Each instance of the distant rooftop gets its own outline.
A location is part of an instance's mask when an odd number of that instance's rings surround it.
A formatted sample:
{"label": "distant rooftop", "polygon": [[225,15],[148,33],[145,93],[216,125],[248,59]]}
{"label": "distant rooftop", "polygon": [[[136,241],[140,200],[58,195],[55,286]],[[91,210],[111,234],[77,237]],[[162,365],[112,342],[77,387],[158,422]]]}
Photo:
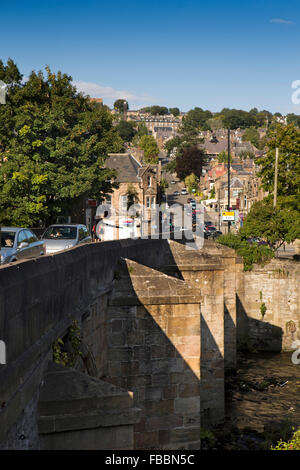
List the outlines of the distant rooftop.
{"label": "distant rooftop", "polygon": [[138,176],[139,170],[142,166],[133,156],[127,153],[119,154],[110,154],[105,162],[105,166],[108,168],[113,169],[117,171],[117,176],[116,181],[120,183],[125,182],[139,182],[139,178]]}

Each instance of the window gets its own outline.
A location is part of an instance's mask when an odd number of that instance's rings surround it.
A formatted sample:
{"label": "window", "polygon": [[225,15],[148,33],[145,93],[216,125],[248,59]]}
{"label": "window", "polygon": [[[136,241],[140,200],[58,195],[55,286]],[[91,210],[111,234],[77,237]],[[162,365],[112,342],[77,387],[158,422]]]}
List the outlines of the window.
{"label": "window", "polygon": [[81,228],[80,226],[79,231],[79,241],[83,240],[85,237],[85,232],[82,226]]}
{"label": "window", "polygon": [[155,197],[152,197],[151,202],[151,207],[154,208],[155,208]]}
{"label": "window", "polygon": [[112,196],[110,195],[106,197],[106,204],[111,205],[112,203]]}
{"label": "window", "polygon": [[25,230],[23,230],[19,232],[18,237],[17,244],[19,245],[24,241],[26,241],[26,234]]}
{"label": "window", "polygon": [[29,243],[33,243],[37,241],[38,241],[37,237],[29,230],[24,231],[26,232],[26,241]]}
{"label": "window", "polygon": [[77,237],[77,227],[67,226],[50,226],[46,231],[43,236],[44,239],[76,239]]}
{"label": "window", "polygon": [[15,232],[7,232],[1,231],[1,248],[8,248],[13,247],[15,239]]}
{"label": "window", "polygon": [[146,198],[146,207],[149,208],[150,208],[150,198],[148,195]]}
{"label": "window", "polygon": [[151,186],[152,182],[152,180],[151,176],[148,176],[147,181],[148,179],[148,186]]}
{"label": "window", "polygon": [[121,197],[121,206],[122,210],[127,210],[127,197],[128,196],[124,195],[122,196]]}

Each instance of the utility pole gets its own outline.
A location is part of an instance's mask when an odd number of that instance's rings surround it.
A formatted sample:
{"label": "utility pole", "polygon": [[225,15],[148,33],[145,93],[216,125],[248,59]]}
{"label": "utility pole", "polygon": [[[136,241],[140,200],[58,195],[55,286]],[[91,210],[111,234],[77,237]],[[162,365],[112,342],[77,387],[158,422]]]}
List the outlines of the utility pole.
{"label": "utility pole", "polygon": [[[230,211],[230,128],[228,128],[228,165],[227,163],[228,171],[228,211]],[[228,234],[230,231],[231,222],[229,219],[228,222]]]}
{"label": "utility pole", "polygon": [[275,170],[274,187],[274,198],[273,207],[276,208],[277,202],[277,195],[278,177],[278,166],[279,154],[279,150],[280,149],[276,148],[275,155]]}
{"label": "utility pole", "polygon": [[218,189],[218,229],[220,232],[220,186]]}
{"label": "utility pole", "polygon": [[127,117],[128,103],[129,102],[125,101],[123,103],[123,120],[126,121]]}
{"label": "utility pole", "polygon": [[[5,105],[6,104],[6,100],[7,84],[0,80],[0,106],[1,104]],[[1,250],[2,241],[1,230],[1,224],[0,226],[0,252]],[[1,255],[0,257],[0,266],[1,264]]]}

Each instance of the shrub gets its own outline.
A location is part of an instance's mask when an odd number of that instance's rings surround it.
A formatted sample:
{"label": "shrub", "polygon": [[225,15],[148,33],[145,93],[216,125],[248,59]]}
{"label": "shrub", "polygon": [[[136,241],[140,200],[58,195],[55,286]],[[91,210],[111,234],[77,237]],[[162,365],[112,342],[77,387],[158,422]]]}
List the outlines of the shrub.
{"label": "shrub", "polygon": [[292,438],[286,442],[281,439],[280,440],[277,444],[277,445],[273,447],[272,445],[271,450],[300,450],[300,427],[298,430],[294,432]]}
{"label": "shrub", "polygon": [[229,247],[234,249],[238,255],[243,257],[244,263],[244,271],[248,271],[252,269],[254,264],[263,264],[267,263],[270,259],[274,257],[274,252],[269,246],[265,245],[259,245],[256,243],[251,243],[246,240],[241,238],[239,234],[235,235],[231,233],[225,235],[221,235],[216,241],[221,244]]}

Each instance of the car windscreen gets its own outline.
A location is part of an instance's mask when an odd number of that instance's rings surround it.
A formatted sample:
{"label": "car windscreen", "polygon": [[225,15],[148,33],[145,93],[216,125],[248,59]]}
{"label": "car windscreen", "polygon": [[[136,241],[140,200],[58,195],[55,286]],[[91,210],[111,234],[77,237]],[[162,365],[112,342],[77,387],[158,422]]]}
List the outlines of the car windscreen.
{"label": "car windscreen", "polygon": [[9,231],[1,231],[1,248],[9,248],[13,247],[15,238],[15,232]]}
{"label": "car windscreen", "polygon": [[77,237],[77,227],[59,226],[50,226],[46,231],[43,236],[44,239],[52,239],[56,240],[63,239],[76,239]]}

